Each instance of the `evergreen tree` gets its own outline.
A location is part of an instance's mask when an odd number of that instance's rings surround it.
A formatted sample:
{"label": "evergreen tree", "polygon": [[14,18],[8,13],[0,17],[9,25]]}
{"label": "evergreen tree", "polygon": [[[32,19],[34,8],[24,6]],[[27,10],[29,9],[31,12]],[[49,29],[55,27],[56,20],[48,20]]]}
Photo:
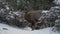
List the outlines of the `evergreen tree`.
{"label": "evergreen tree", "polygon": [[49,9],[52,5],[53,7],[53,5],[52,1],[54,0],[6,0],[6,2],[12,6],[14,10],[21,10],[19,9],[24,10],[34,10],[45,9]]}
{"label": "evergreen tree", "polygon": [[58,16],[58,18],[55,22],[55,26],[58,31],[60,31],[60,16]]}

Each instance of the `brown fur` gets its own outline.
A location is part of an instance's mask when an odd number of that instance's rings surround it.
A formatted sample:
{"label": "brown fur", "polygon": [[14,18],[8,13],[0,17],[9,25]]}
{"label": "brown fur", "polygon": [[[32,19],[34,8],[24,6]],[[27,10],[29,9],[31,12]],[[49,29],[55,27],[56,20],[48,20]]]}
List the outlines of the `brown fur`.
{"label": "brown fur", "polygon": [[31,12],[25,13],[25,19],[29,22],[31,23],[31,28],[34,29],[34,28],[36,24],[36,23],[41,16],[42,15],[41,11],[37,11],[35,12]]}

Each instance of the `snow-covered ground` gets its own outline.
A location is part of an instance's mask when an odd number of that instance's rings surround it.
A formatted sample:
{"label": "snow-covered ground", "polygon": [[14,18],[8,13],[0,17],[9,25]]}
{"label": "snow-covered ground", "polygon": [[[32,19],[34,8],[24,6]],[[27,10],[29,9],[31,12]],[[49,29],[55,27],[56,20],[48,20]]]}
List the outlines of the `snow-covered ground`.
{"label": "snow-covered ground", "polygon": [[29,27],[27,31],[25,27],[25,29],[20,29],[9,26],[5,24],[1,24],[0,22],[0,34],[60,34],[57,32],[53,32],[52,33],[51,28],[47,28],[38,30],[31,31],[31,29]]}

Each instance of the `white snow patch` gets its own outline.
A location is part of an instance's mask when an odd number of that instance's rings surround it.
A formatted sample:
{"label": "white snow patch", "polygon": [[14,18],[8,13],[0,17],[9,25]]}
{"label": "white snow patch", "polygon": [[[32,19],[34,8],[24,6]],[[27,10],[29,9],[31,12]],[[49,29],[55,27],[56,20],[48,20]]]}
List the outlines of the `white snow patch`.
{"label": "white snow patch", "polygon": [[12,13],[16,15],[19,16],[19,13],[21,12],[14,12]]}
{"label": "white snow patch", "polygon": [[14,16],[9,16],[12,18],[14,18]]}
{"label": "white snow patch", "polygon": [[56,8],[56,9],[60,8],[59,6],[55,6],[50,8],[52,9]]}
{"label": "white snow patch", "polygon": [[[38,30],[34,30],[34,31],[21,29],[16,28],[9,26],[5,24],[1,24],[0,22],[0,34],[58,34],[60,33],[51,31],[51,28],[47,28]],[[9,30],[3,30],[3,28],[7,28]],[[25,29],[27,29],[26,27]],[[30,29],[29,27],[28,29]]]}
{"label": "white snow patch", "polygon": [[55,8],[60,8],[59,6],[55,6]]}
{"label": "white snow patch", "polygon": [[3,11],[3,9],[0,10]]}
{"label": "white snow patch", "polygon": [[50,11],[47,10],[43,10],[42,13],[46,13]]}

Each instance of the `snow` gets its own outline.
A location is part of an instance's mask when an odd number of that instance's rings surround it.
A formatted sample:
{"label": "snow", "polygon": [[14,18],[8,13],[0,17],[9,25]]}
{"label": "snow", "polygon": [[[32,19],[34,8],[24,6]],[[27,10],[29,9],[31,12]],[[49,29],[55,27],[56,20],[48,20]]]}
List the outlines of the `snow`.
{"label": "snow", "polygon": [[14,11],[13,14],[15,14],[15,15],[19,16],[23,13],[19,11]]}
{"label": "snow", "polygon": [[[31,31],[31,27],[30,29],[29,26],[27,31],[27,27],[23,29],[21,29],[9,26],[5,24],[1,24],[0,22],[0,34],[58,34],[60,33],[51,31],[51,28],[47,28],[38,30]],[[4,28],[6,29],[3,29]]]}
{"label": "snow", "polygon": [[12,18],[14,18],[14,16],[9,16]]}
{"label": "snow", "polygon": [[53,2],[58,5],[60,5],[60,0],[54,0]]}
{"label": "snow", "polygon": [[42,13],[46,13],[50,11],[47,10],[43,10]]}
{"label": "snow", "polygon": [[5,6],[8,11],[9,9],[8,5],[7,4],[6,6]]}
{"label": "snow", "polygon": [[60,7],[58,6],[53,7],[58,9]]}

